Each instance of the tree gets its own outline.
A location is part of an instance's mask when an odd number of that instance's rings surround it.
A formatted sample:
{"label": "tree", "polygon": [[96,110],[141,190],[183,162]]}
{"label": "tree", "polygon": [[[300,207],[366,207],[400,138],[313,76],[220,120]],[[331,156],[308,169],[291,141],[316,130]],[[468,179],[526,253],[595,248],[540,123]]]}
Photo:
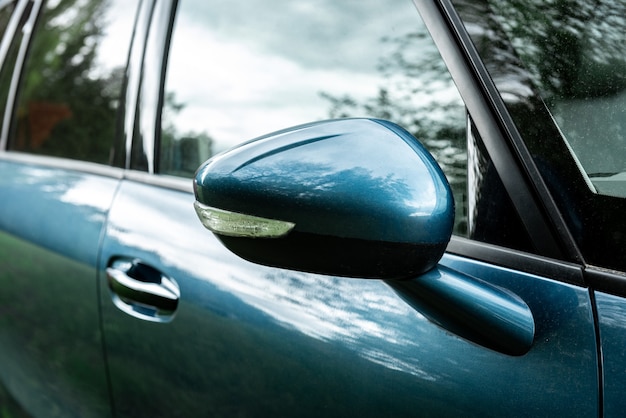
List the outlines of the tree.
{"label": "tree", "polygon": [[382,57],[377,68],[386,83],[379,87],[375,96],[360,102],[348,94],[337,96],[324,92],[319,94],[331,103],[329,114],[330,118],[364,116],[380,118],[390,120],[402,126],[419,139],[433,153],[452,182],[460,181],[459,176],[463,176],[466,165],[464,107],[445,66],[425,29],[419,32],[409,33],[401,36],[382,38],[381,42],[393,45],[394,51],[390,56]]}
{"label": "tree", "polygon": [[[23,77],[21,82],[18,102],[16,132],[12,139],[12,148],[22,150],[104,163],[108,161],[112,142],[115,136],[116,112],[123,80],[123,69],[107,70],[96,61],[99,43],[104,35],[107,2],[99,0],[62,0],[58,2],[50,2],[46,5],[31,43]],[[119,56],[125,61],[125,53]]]}
{"label": "tree", "polygon": [[174,92],[166,92],[164,99],[161,120],[161,130],[159,142],[159,172],[161,173],[182,176],[192,176],[200,165],[207,159],[213,155],[213,138],[208,135],[205,131],[199,132],[192,131],[180,132],[173,120],[178,113],[185,108],[185,104],[177,101]]}
{"label": "tree", "polygon": [[393,45],[391,54],[380,59],[378,70],[385,80],[374,97],[361,101],[347,94],[337,96],[324,92],[319,94],[330,102],[329,117],[334,118],[365,116],[390,120],[402,126],[422,142],[433,155],[448,178],[457,202],[457,233],[464,233],[464,214],[462,209],[467,191],[467,165],[465,109],[452,80],[443,61],[425,29],[395,37],[384,37],[381,42]]}

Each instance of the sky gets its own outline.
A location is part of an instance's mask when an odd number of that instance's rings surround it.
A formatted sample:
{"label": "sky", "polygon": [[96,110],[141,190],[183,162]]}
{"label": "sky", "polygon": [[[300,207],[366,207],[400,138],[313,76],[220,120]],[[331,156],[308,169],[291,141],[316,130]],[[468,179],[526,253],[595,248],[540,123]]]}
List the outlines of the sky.
{"label": "sky", "polygon": [[347,94],[360,99],[375,96],[382,81],[377,65],[382,57],[391,53],[391,46],[380,41],[384,36],[400,36],[421,28],[421,20],[411,1],[391,3],[380,0],[367,2],[322,0],[305,2],[273,1],[271,9],[263,0],[241,1],[213,1],[187,0],[180,4],[169,58],[166,91],[175,93],[176,101],[185,105],[173,121],[180,132],[204,132],[214,139],[215,151],[220,151],[237,143],[287,127],[329,117],[330,102],[319,95],[322,91],[338,96]]}
{"label": "sky", "polygon": [[[180,137],[204,134],[213,139],[213,153],[218,152],[250,139],[296,125],[329,118],[332,103],[320,94],[327,93],[335,97],[349,96],[363,102],[376,96],[381,86],[388,84],[378,66],[382,60],[391,56],[395,49],[394,44],[382,40],[386,37],[399,37],[424,30],[422,21],[411,0],[391,2],[385,0],[355,1],[315,0],[305,1],[273,0],[270,8],[265,0],[180,0],[170,48],[165,88],[183,108],[179,112],[164,111],[164,126],[173,127]],[[114,0],[108,10],[106,32],[99,47],[99,59],[103,67],[120,66],[122,39],[128,40],[137,1]],[[426,40],[422,48],[435,48],[430,40]],[[425,100],[424,96],[416,96],[416,100]]]}

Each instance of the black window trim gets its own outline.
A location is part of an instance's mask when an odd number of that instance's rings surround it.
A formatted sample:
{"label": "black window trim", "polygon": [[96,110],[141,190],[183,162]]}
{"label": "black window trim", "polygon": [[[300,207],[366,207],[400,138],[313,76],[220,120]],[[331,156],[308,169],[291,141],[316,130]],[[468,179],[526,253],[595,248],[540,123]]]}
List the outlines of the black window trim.
{"label": "black window trim", "polygon": [[[141,57],[129,60],[129,72],[134,78],[129,81],[130,88],[127,97],[130,104],[130,111],[124,116],[124,128],[126,156],[126,168],[153,174],[158,173],[158,159],[160,136],[160,122],[169,40],[171,36],[172,24],[177,4],[176,0],[142,0],[148,3],[144,11],[141,23],[137,26],[142,32],[133,39],[133,46],[138,43],[137,48],[141,48]],[[158,95],[157,101],[153,98],[154,94]]]}
{"label": "black window trim", "polygon": [[435,2],[414,1],[443,58],[453,78],[478,131],[513,203],[535,246],[542,255],[552,258],[582,264],[583,259],[558,209],[532,160],[504,105],[478,55],[461,21],[449,0],[439,0]]}
{"label": "black window trim", "polygon": [[601,267],[588,265],[584,270],[584,276],[586,280],[594,290],[605,293],[621,297],[626,297],[626,274],[618,271],[606,269]]}
{"label": "black window trim", "polygon": [[507,248],[485,243],[457,236],[453,236],[450,241],[445,252],[452,254],[523,272],[573,285],[585,287],[583,272],[583,267],[578,264],[558,260]]}

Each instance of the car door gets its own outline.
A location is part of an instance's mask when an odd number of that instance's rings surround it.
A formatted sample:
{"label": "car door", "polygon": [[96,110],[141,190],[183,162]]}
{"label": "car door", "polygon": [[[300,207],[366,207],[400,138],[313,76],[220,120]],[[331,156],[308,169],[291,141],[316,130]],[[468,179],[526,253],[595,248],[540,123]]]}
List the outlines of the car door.
{"label": "car door", "polygon": [[0,157],[0,411],[3,416],[111,416],[110,400],[102,347],[97,280],[98,250],[107,214],[123,171],[108,164],[114,141],[117,106],[135,12],[129,2],[17,1],[12,5],[13,9],[1,47],[3,64],[0,79],[3,116]]}
{"label": "car door", "polygon": [[[99,264],[102,320],[113,402],[119,416],[337,416],[341,415],[440,416],[565,415],[598,416],[600,408],[599,353],[595,330],[593,296],[584,283],[582,263],[569,255],[572,248],[546,209],[520,155],[514,152],[502,125],[464,55],[466,46],[448,19],[452,10],[427,2],[418,6],[451,70],[462,100],[412,4],[304,2],[267,5],[259,2],[173,2],[156,1],[143,58],[134,62],[139,79],[126,99],[138,103],[137,114],[126,115],[128,166],[109,214]],[[456,302],[470,300],[462,310],[454,303],[420,302],[420,277],[401,281],[337,277],[256,265],[233,254],[201,225],[193,209],[192,176],[202,160],[243,140],[305,122],[348,116],[380,117],[393,120],[421,138],[447,174],[456,202],[455,234],[437,268],[442,275],[435,283],[458,283]],[[513,312],[531,312],[531,339],[515,349],[499,346],[490,334],[492,322]],[[375,147],[366,160],[376,159],[383,170],[395,170],[388,146]],[[298,169],[306,171],[319,156],[304,156]],[[493,294],[515,302],[492,305]],[[469,325],[477,317],[491,319]]]}

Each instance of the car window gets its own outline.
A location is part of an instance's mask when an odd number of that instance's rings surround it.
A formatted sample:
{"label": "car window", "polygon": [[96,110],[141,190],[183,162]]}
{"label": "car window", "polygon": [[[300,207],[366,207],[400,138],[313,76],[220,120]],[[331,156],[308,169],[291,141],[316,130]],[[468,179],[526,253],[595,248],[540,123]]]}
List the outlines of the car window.
{"label": "car window", "polygon": [[121,90],[134,14],[128,12],[136,9],[137,2],[93,0],[88,1],[66,0],[46,3],[43,8],[30,44],[14,111],[8,143],[9,150],[103,163],[108,163],[115,132],[117,107]]}
{"label": "car window", "polygon": [[591,2],[576,0],[561,3],[547,2],[489,1],[475,2],[454,0],[457,10],[519,133],[558,208],[583,256],[586,263],[622,271],[626,271],[626,258],[622,255],[626,242],[626,176],[626,60],[624,54],[626,19],[626,4],[609,0]]}
{"label": "car window", "polygon": [[494,12],[502,23],[501,27],[518,55],[532,74],[532,79],[562,132],[564,138],[587,180],[588,185],[594,192],[626,198],[626,57],[624,52],[626,25],[626,4],[612,1],[595,2],[572,2],[569,7],[554,7],[542,2],[529,3],[523,7],[510,7],[504,2],[494,3]]}
{"label": "car window", "polygon": [[[186,0],[179,3],[170,46],[162,113],[158,168],[159,173],[191,177],[202,162],[211,156],[244,141],[291,126],[323,119],[349,117],[372,117],[388,119],[400,124],[428,146],[448,176],[459,202],[464,202],[466,184],[465,113],[464,106],[444,65],[410,1],[399,2],[390,8],[388,2],[378,1],[357,4],[329,1],[294,2],[282,0],[268,8],[261,1],[213,2]],[[464,233],[465,227],[463,206],[458,205],[457,232]]]}
{"label": "car window", "polygon": [[[372,117],[390,120],[404,127],[422,142],[435,157],[450,182],[455,198],[455,234],[482,241],[533,252],[532,245],[477,134],[468,135],[465,107],[438,51],[411,1],[399,2],[392,7],[384,0],[355,4],[325,0],[302,2],[282,1],[270,10],[260,2],[230,2],[227,7],[217,3],[186,0],[179,3],[173,26],[162,101],[161,131],[157,172],[189,178],[206,158],[244,141],[291,126],[326,119],[352,117]],[[468,174],[468,146],[472,152]]]}

